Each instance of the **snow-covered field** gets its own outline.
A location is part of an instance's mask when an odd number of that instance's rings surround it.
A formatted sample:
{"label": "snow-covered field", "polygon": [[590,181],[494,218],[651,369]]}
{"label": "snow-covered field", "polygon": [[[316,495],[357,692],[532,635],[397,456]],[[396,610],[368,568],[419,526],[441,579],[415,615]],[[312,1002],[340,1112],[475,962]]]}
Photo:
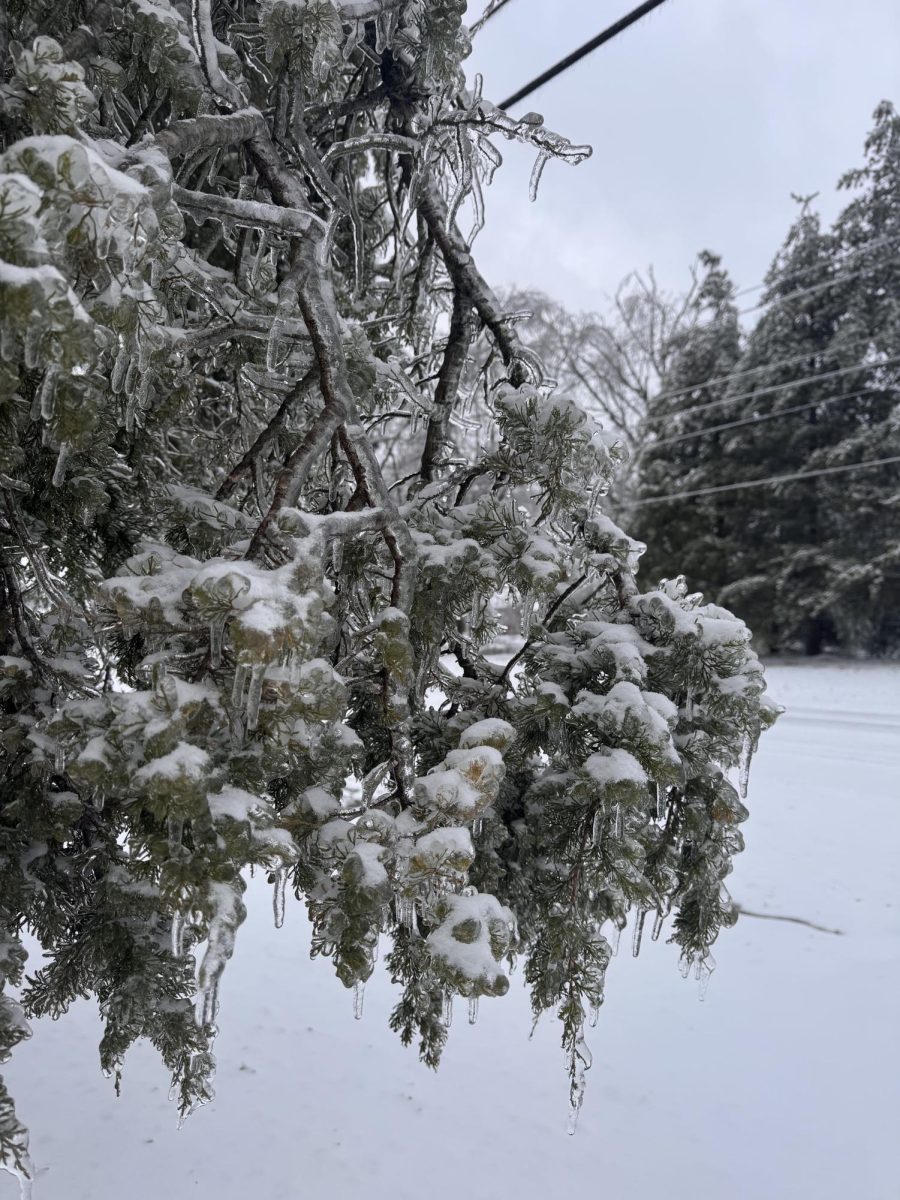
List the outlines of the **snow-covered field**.
{"label": "snow-covered field", "polygon": [[[840,937],[799,924],[745,917],[717,946],[718,967],[704,1003],[679,975],[672,946],[646,943],[639,960],[631,960],[627,935],[609,973],[607,1002],[590,1039],[595,1059],[577,1136],[566,1137],[566,1080],[554,1021],[546,1017],[529,1044],[530,1013],[521,987],[499,1001],[483,1002],[474,1028],[459,1010],[440,1073],[429,1073],[386,1027],[392,997],[383,977],[368,984],[362,1021],[352,1018],[352,1000],[321,961],[308,962],[304,914],[295,908],[276,932],[264,884],[250,891],[250,914],[223,982],[217,1099],[177,1131],[166,1078],[151,1051],[139,1046],[128,1059],[121,1100],[97,1068],[98,1021],[86,1002],[56,1024],[41,1023],[7,1070],[41,1170],[36,1200],[244,1200],[251,1196],[277,1200],[496,1200],[540,1200],[565,1194],[631,1200],[898,1200],[897,1118],[900,1111],[900,665],[773,663],[769,690],[789,711],[766,737],[752,768],[747,852],[738,863],[730,888],[740,905],[757,912],[794,916],[842,931]],[[0,1175],[0,1199],[17,1195],[13,1180]]]}

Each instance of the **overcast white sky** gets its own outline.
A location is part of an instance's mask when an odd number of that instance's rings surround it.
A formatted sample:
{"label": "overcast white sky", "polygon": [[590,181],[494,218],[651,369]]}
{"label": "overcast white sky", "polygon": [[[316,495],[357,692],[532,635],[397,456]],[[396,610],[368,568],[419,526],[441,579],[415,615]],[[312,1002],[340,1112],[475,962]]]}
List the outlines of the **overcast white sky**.
{"label": "overcast white sky", "polygon": [[[760,282],[797,209],[790,194],[820,192],[819,207],[830,220],[844,202],[834,188],[839,175],[859,162],[873,109],[882,98],[900,104],[900,2],[896,0],[669,0],[662,7],[514,108],[512,112],[539,111],[549,127],[594,147],[594,156],[576,168],[549,162],[536,204],[528,203],[528,182],[533,156],[502,142],[505,162],[488,194],[487,225],[476,244],[476,258],[493,285],[537,285],[573,308],[602,308],[619,279],[632,270],[653,264],[666,287],[680,287],[696,252],[707,247],[720,253],[741,288]],[[635,6],[638,0],[511,0],[478,34],[466,72],[485,75],[484,95],[496,103]],[[483,10],[483,0],[469,0],[470,21]]]}

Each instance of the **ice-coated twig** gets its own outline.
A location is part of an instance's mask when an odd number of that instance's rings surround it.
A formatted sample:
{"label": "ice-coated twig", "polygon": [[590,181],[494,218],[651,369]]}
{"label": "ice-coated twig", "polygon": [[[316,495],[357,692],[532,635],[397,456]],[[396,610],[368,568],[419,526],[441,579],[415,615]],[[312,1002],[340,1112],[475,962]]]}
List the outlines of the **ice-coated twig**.
{"label": "ice-coated twig", "polygon": [[202,70],[212,91],[233,109],[238,109],[242,107],[244,99],[239,88],[223,74],[219,66],[217,46],[212,23],[212,0],[192,0],[191,7],[192,26],[195,45]]}
{"label": "ice-coated twig", "polygon": [[803,918],[787,915],[760,912],[748,909],[736,903],[735,909],[740,915],[753,918],[788,922],[806,926],[816,931],[837,936],[844,936],[844,930],[825,926]]}
{"label": "ice-coated twig", "polygon": [[291,235],[305,236],[313,226],[324,231],[327,224],[311,210],[303,212],[255,200],[241,199],[189,190],[175,184],[173,188],[173,198],[182,208],[205,219],[214,219],[225,225],[231,224],[247,228],[265,228]]}

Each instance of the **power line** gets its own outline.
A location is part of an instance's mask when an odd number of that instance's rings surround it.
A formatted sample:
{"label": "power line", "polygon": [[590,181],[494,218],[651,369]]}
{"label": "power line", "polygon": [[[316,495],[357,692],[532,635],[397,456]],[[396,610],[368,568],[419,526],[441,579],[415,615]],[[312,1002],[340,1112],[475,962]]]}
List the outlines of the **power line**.
{"label": "power line", "polygon": [[[880,246],[900,241],[900,234],[895,234],[868,242],[845,255],[842,260],[842,264],[850,261]],[[783,273],[789,274],[794,278],[801,278],[806,275],[812,274],[821,269],[821,264],[816,264],[796,271],[792,270]],[[739,290],[734,293],[735,298],[750,294],[772,285],[766,281]]]}
{"label": "power line", "polygon": [[510,0],[489,0],[480,18],[477,19],[469,29],[470,36],[474,36],[484,25],[489,20],[507,4]]}
{"label": "power line", "polygon": [[656,446],[683,442],[707,435],[745,426],[756,424],[819,408],[829,404],[859,398],[870,394],[870,390],[852,392],[830,397],[764,414],[759,414],[681,434],[657,439],[651,444]]}
{"label": "power line", "polygon": [[[733,372],[681,388],[661,393],[652,398],[654,402],[681,397],[708,387],[730,382],[766,371],[770,371],[783,366],[793,365],[809,360],[815,352],[811,350],[802,354],[765,363],[753,368],[747,368],[741,371]],[[871,338],[860,342],[838,347],[845,353],[867,348],[871,343]]]}
{"label": "power line", "polygon": [[770,310],[790,301],[825,290],[846,279],[852,279],[869,273],[873,268],[864,268],[848,272],[838,272],[829,279],[818,284],[796,290],[767,301],[762,301],[755,305],[737,310],[737,315],[743,315],[764,309]]}
{"label": "power line", "polygon": [[[682,410],[693,414],[767,394],[787,390],[814,382],[836,378],[855,372],[865,371],[900,364],[900,357],[867,364],[860,364],[827,372],[822,372],[782,383],[758,388],[733,396],[722,398]],[[698,390],[707,384],[699,384],[694,390]]]}
{"label": "power line", "polygon": [[505,110],[525,98],[589,54],[621,33],[660,5],[666,0],[644,0],[646,1],[592,39],[521,88],[510,97],[502,102],[499,107]]}
{"label": "power line", "polygon": [[800,480],[825,475],[843,473],[896,463],[900,463],[900,456],[894,456],[881,459],[869,460],[858,463],[816,469],[777,476],[773,476],[735,483],[682,491],[659,496],[650,497],[634,501],[635,506],[660,503],[672,500],[699,497],[737,490]]}

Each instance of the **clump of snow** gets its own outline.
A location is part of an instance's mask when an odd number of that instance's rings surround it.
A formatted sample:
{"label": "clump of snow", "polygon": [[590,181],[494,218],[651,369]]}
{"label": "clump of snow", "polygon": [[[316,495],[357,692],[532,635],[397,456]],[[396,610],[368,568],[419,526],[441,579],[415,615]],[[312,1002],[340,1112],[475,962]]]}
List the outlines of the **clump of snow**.
{"label": "clump of snow", "polygon": [[435,908],[440,924],[427,936],[426,945],[435,962],[453,986],[464,995],[480,994],[504,995],[510,983],[498,964],[510,946],[514,922],[512,912],[489,894],[477,893],[470,895],[449,895],[442,898]]}
{"label": "clump of snow", "polygon": [[583,764],[584,769],[594,781],[602,785],[621,783],[633,783],[642,785],[647,783],[647,775],[635,757],[627,751],[617,748],[612,748],[593,754],[587,758]]}
{"label": "clump of snow", "polygon": [[516,732],[513,726],[508,722],[498,718],[492,718],[476,722],[465,730],[460,737],[460,748],[464,749],[482,746],[490,746],[501,752],[508,748],[514,741],[516,737]]}
{"label": "clump of snow", "polygon": [[210,765],[210,755],[201,748],[188,742],[181,741],[173,750],[144,764],[135,774],[135,781],[140,782],[167,780],[191,780],[198,781],[204,777]]}

